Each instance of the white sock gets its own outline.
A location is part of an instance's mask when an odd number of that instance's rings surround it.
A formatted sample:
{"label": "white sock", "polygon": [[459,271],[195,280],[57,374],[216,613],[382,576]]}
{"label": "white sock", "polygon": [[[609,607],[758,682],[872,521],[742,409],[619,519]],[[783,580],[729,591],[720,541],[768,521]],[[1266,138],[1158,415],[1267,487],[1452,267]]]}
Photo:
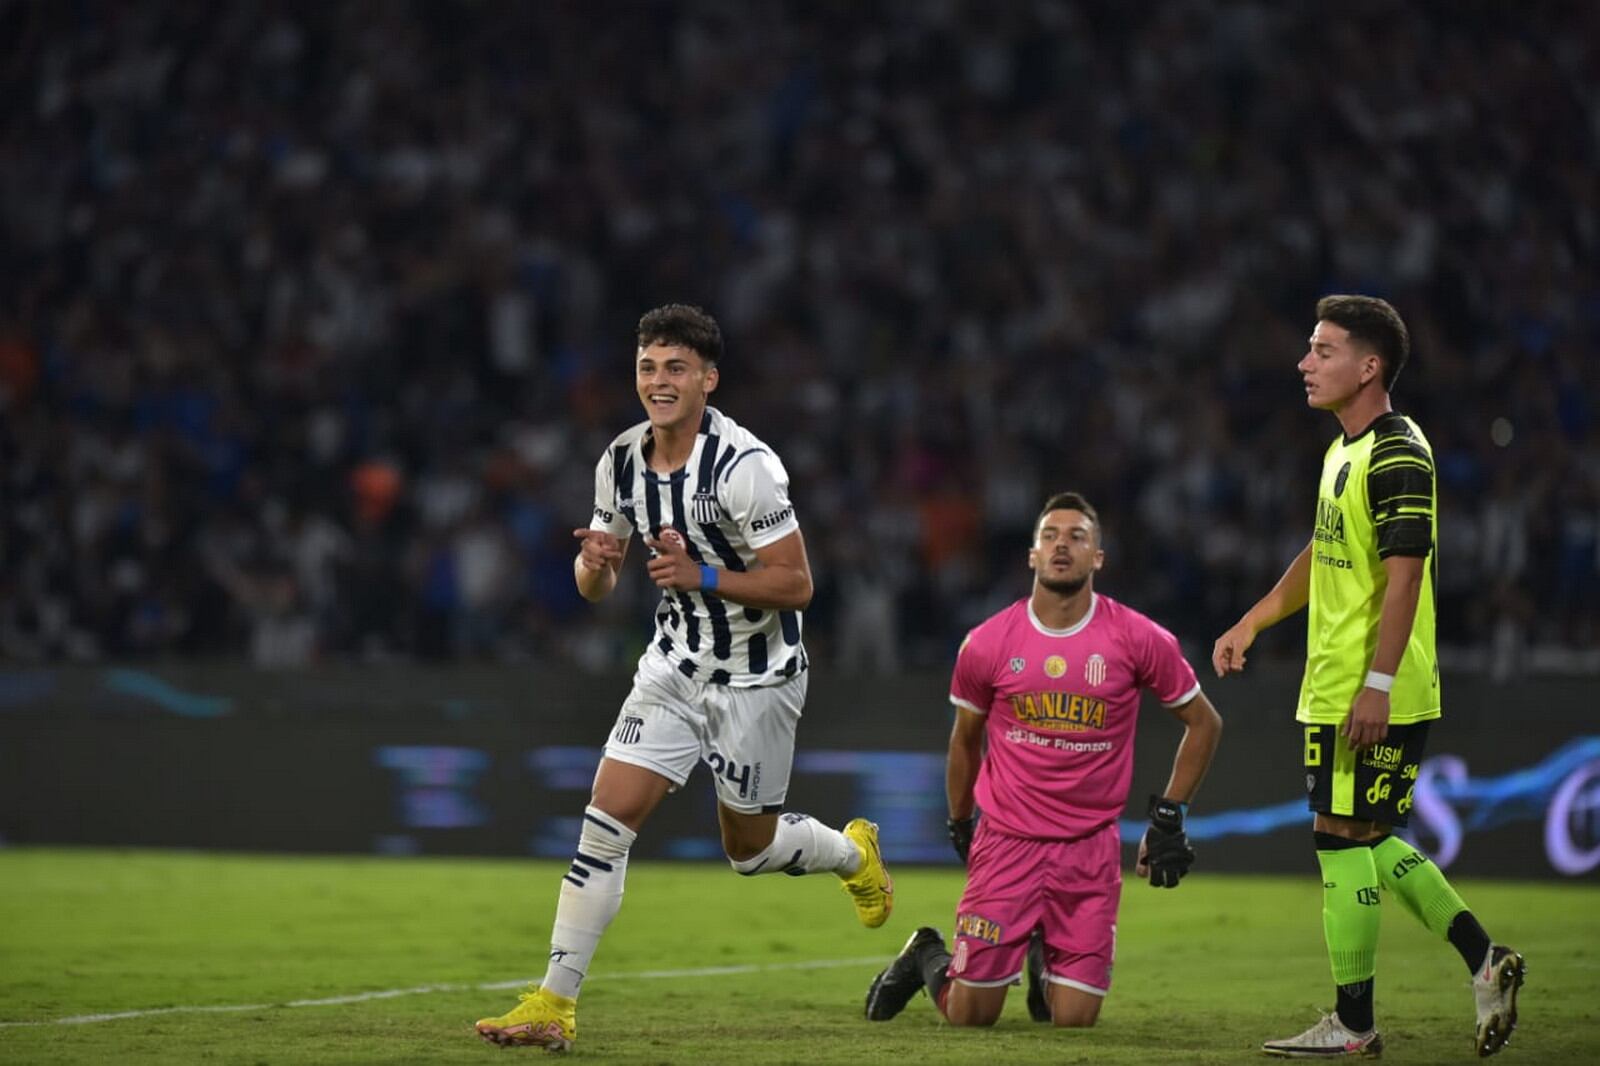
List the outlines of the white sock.
{"label": "white sock", "polygon": [[563,878],[551,936],[550,961],[541,986],[554,994],[570,998],[576,997],[602,935],[621,907],[628,852],[637,834],[595,806],[585,808],[583,827],[572,866]]}
{"label": "white sock", "polygon": [[773,842],[758,855],[746,860],[729,860],[734,869],[744,876],[783,872],[794,876],[825,871],[847,876],[856,872],[860,865],[860,854],[855,844],[841,833],[802,813],[790,812],[779,816]]}

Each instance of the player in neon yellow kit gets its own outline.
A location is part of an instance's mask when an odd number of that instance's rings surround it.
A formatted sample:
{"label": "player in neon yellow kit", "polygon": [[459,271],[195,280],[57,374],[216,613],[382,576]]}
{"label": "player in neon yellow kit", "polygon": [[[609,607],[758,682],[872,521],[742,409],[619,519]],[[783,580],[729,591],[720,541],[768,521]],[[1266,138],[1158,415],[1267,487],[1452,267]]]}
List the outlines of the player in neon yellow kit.
{"label": "player in neon yellow kit", "polygon": [[1212,663],[1219,676],[1244,668],[1246,652],[1260,631],[1309,606],[1307,656],[1296,716],[1304,727],[1304,766],[1324,891],[1324,928],[1337,995],[1337,1009],[1301,1035],[1263,1044],[1267,1053],[1293,1058],[1380,1054],[1383,1044],[1372,1013],[1381,884],[1430,930],[1450,940],[1472,972],[1477,1009],[1476,1048],[1485,1057],[1504,1047],[1517,1020],[1516,1000],[1525,970],[1522,955],[1492,940],[1436,866],[1391,830],[1406,826],[1429,726],[1441,713],[1435,638],[1436,493],[1432,450],[1417,423],[1391,409],[1390,391],[1409,353],[1409,335],[1401,318],[1386,301],[1366,296],[1336,295],[1320,299],[1309,350],[1299,363],[1309,406],[1336,414],[1343,432],[1325,452],[1313,537],[1269,593],[1216,641]]}

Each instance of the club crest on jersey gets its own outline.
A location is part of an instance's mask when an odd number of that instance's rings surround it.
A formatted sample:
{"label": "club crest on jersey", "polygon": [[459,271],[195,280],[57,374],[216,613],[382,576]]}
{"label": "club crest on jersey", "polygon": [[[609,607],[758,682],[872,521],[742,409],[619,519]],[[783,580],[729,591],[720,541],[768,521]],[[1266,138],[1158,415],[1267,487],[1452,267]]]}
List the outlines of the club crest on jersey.
{"label": "club crest on jersey", "polygon": [[1346,485],[1351,469],[1351,463],[1347,461],[1343,465],[1337,474],[1333,488],[1333,493],[1336,498],[1340,497]]}
{"label": "club crest on jersey", "polygon": [[1103,656],[1098,653],[1093,653],[1087,660],[1085,666],[1085,680],[1092,687],[1098,686],[1104,682],[1106,675],[1106,661]]}
{"label": "club crest on jersey", "polygon": [[1065,659],[1060,656],[1052,655],[1045,660],[1044,671],[1051,678],[1060,678],[1065,674],[1067,667]]}
{"label": "club crest on jersey", "polygon": [[721,509],[714,494],[709,491],[699,491],[692,496],[690,507],[691,514],[695,521],[703,526],[715,523],[721,519]]}
{"label": "club crest on jersey", "polygon": [[1025,659],[1021,657],[1012,657],[1009,662],[1010,669],[1015,674],[1020,674],[1024,669],[1026,665]]}

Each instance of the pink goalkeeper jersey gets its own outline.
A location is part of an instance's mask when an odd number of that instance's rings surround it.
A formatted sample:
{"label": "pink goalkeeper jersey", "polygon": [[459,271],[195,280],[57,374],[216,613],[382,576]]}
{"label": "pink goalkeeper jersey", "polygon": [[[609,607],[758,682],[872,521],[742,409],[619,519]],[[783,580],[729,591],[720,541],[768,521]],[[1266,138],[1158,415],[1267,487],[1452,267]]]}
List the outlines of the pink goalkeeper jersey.
{"label": "pink goalkeeper jersey", "polygon": [[1146,616],[1103,595],[1094,594],[1088,614],[1069,630],[1051,630],[1035,618],[1029,597],[1018,601],[972,629],[958,653],[951,685],[951,702],[986,716],[986,751],[976,782],[976,801],[985,819],[1012,835],[1051,839],[1077,839],[1117,819],[1131,787],[1136,722],[1141,689],[1151,689],[1166,707],[1182,705],[1198,694],[1201,686],[1172,634]]}

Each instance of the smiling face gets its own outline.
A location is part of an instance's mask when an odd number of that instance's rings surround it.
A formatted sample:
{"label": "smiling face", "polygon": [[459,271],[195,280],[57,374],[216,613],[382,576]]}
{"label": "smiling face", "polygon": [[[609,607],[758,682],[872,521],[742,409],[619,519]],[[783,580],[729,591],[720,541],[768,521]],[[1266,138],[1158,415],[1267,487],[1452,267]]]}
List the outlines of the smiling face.
{"label": "smiling face", "polygon": [[1309,350],[1298,364],[1305,386],[1308,404],[1315,409],[1336,411],[1348,404],[1367,383],[1381,379],[1382,365],[1378,355],[1369,348],[1355,343],[1348,330],[1329,321],[1323,320],[1318,322],[1310,340]]}
{"label": "smiling face", "polygon": [[714,391],[718,380],[718,369],[689,347],[653,343],[638,349],[636,357],[636,389],[652,427],[659,431],[674,431],[685,428],[697,431],[709,394]]}
{"label": "smiling face", "polygon": [[1087,514],[1075,509],[1058,509],[1047,512],[1039,521],[1035,542],[1029,553],[1029,567],[1034,571],[1036,584],[1056,593],[1070,595],[1085,587],[1103,564],[1104,553],[1100,547],[1096,524]]}

